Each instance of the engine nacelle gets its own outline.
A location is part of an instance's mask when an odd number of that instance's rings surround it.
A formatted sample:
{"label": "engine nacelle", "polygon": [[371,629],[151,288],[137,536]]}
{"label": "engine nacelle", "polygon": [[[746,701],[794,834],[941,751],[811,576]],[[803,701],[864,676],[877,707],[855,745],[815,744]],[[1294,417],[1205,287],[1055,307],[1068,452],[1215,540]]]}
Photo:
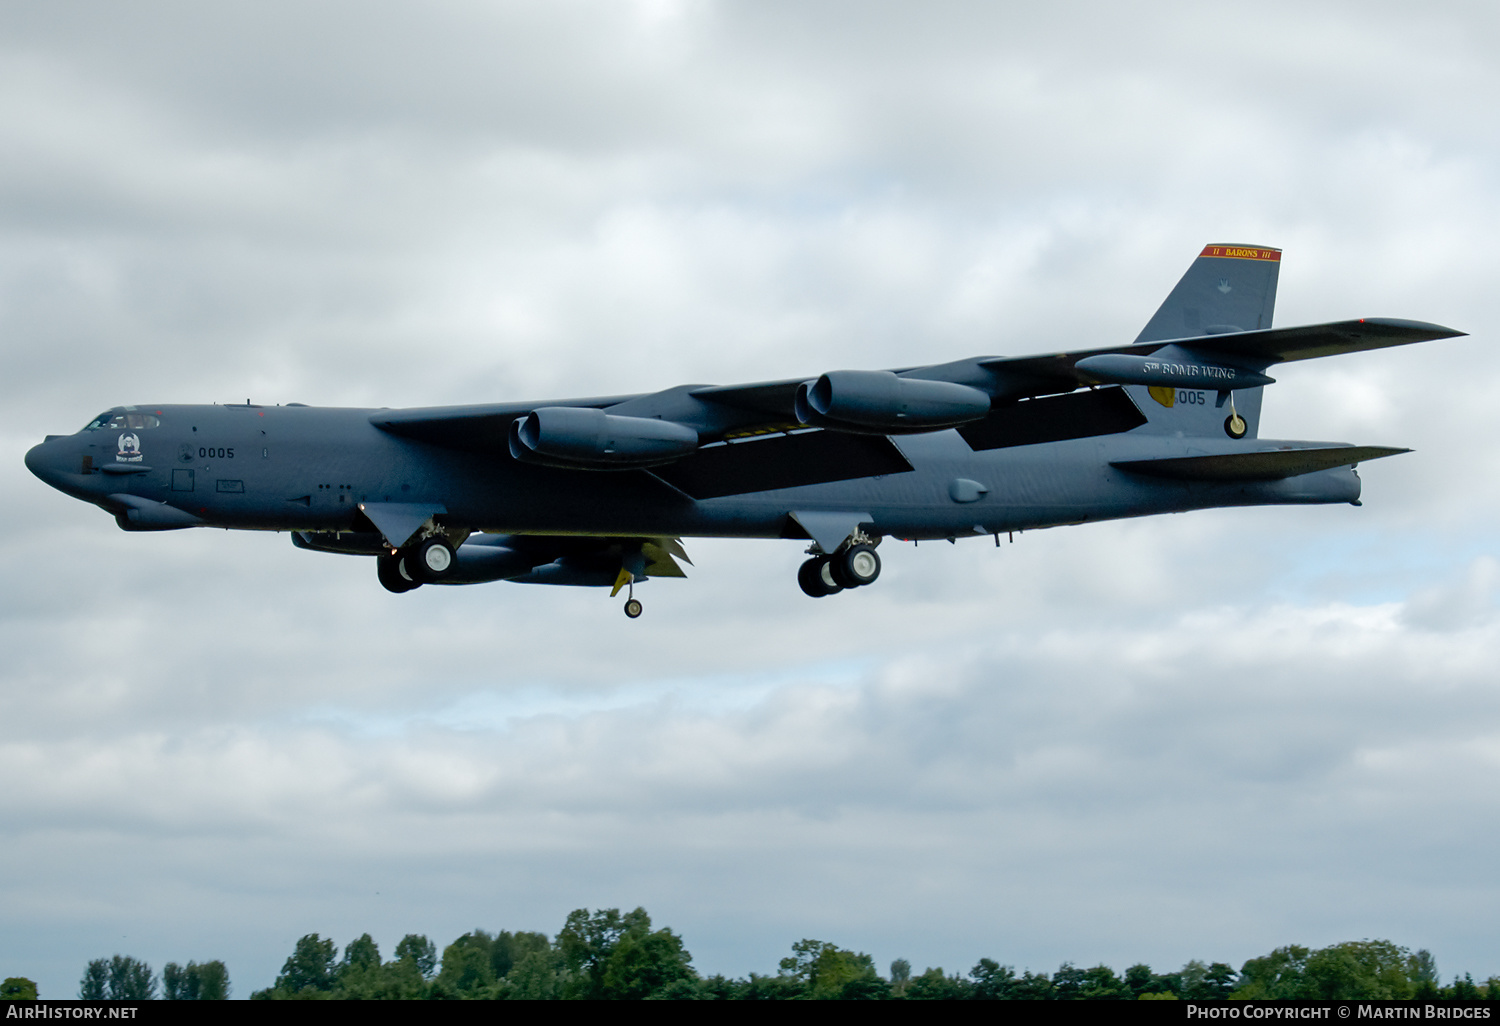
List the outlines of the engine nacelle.
{"label": "engine nacelle", "polygon": [[671,421],[608,414],[598,409],[570,407],[549,407],[539,409],[512,423],[509,444],[511,456],[525,462],[572,468],[601,469],[622,469],[647,466],[671,461],[695,450],[699,444],[699,435],[693,429]]}
{"label": "engine nacelle", "polygon": [[899,377],[890,371],[833,371],[798,387],[795,412],[801,423],[856,433],[887,434],[915,433],[946,429],[984,418],[991,410],[991,396],[979,389],[955,383]]}

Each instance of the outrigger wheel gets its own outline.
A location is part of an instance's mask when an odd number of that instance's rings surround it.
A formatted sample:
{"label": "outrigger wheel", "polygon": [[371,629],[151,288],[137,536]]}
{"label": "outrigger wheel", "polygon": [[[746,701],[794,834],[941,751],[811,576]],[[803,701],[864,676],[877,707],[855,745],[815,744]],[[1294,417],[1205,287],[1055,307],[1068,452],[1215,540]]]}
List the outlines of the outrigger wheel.
{"label": "outrigger wheel", "polygon": [[628,599],[624,605],[624,611],[626,616],[633,619],[641,616],[643,609],[642,603],[632,597]]}

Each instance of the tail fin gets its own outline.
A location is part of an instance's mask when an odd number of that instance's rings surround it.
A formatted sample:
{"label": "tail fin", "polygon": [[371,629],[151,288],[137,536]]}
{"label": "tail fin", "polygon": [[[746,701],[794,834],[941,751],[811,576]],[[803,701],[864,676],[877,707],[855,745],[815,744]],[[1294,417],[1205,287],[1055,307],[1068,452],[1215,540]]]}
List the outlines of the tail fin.
{"label": "tail fin", "polygon": [[[1281,251],[1270,247],[1230,244],[1211,244],[1205,247],[1136,339],[1137,343],[1198,337],[1272,327]],[[1145,431],[1214,436],[1228,433],[1230,408],[1219,405],[1215,392],[1126,386],[1150,422]],[[1244,422],[1244,437],[1257,437],[1263,389],[1258,387],[1234,392],[1234,411]]]}
{"label": "tail fin", "polygon": [[1273,248],[1241,245],[1213,244],[1206,246],[1136,339],[1136,343],[1185,338],[1235,331],[1268,328],[1272,326],[1281,251]]}

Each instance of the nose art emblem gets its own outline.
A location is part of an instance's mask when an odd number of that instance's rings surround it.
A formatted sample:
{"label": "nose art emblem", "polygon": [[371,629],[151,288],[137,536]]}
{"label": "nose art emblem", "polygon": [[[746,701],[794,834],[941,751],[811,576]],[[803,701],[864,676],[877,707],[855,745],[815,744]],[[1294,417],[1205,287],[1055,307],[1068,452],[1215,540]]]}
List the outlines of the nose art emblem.
{"label": "nose art emblem", "polygon": [[142,458],[139,437],[132,433],[122,433],[119,438],[116,458],[118,462],[139,462]]}

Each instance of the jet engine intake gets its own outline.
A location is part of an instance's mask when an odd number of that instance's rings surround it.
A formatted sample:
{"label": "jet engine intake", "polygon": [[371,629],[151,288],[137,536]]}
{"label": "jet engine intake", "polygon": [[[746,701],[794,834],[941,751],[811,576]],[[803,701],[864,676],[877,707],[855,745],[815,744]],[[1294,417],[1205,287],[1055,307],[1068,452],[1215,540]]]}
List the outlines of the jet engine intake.
{"label": "jet engine intake", "polygon": [[569,468],[602,469],[623,469],[648,466],[671,461],[696,450],[700,440],[696,430],[672,421],[607,414],[600,409],[571,407],[544,407],[512,422],[509,441],[510,454],[520,461]]}
{"label": "jet engine intake", "polygon": [[854,433],[879,434],[917,433],[946,429],[984,418],[991,410],[991,396],[980,389],[951,382],[906,378],[889,371],[846,371],[832,371],[799,386],[796,397],[796,414],[801,423]]}

